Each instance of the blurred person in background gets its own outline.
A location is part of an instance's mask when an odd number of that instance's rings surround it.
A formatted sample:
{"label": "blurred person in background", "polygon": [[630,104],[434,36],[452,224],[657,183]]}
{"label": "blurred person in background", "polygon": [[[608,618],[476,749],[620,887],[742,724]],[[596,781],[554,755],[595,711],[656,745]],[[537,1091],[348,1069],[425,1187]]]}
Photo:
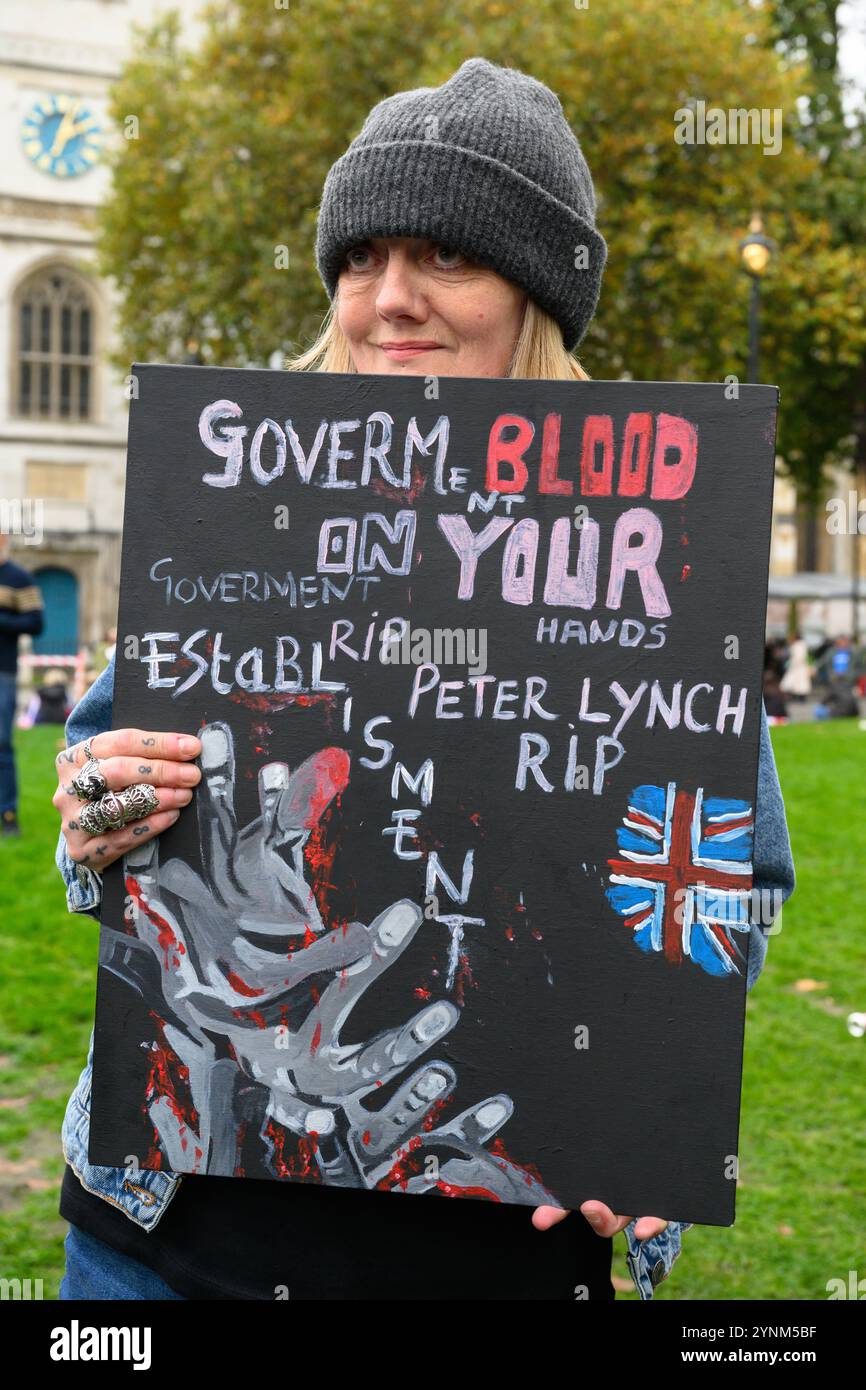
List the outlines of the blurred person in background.
{"label": "blurred person in background", "polygon": [[783,638],[776,638],[765,645],[764,666],[765,672],[769,672],[775,679],[780,681],[786,666],[788,652],[787,641]]}
{"label": "blurred person in background", "polygon": [[854,718],[859,716],[858,682],[862,672],[862,654],[854,649],[851,639],[847,634],[839,635],[826,652],[818,667],[819,697],[815,712],[816,719]]}
{"label": "blurred person in background", "polygon": [[29,571],[8,558],[9,536],[0,531],[0,832],[4,837],[21,834],[18,819],[18,786],[13,741],[17,696],[17,674],[18,642],[20,634],[40,635],[44,627],[44,611],[41,591]]}
{"label": "blurred person in background", "polygon": [[807,643],[799,632],[795,636],[790,646],[787,666],[780,682],[781,691],[796,701],[802,702],[809,698],[812,688],[813,667]]}
{"label": "blurred person in background", "polygon": [[59,668],[51,668],[45,672],[42,682],[32,695],[26,710],[19,723],[19,727],[26,728],[44,724],[64,724],[73,707],[69,695],[67,674]]}
{"label": "blurred person in background", "polygon": [[854,652],[851,640],[848,635],[840,635],[836,639],[826,658],[825,678],[830,679],[839,676],[846,676],[853,674]]}
{"label": "blurred person in background", "polygon": [[787,721],[787,707],[785,697],[778,678],[773,670],[766,670],[763,677],[763,701],[766,714],[770,723],[780,723]]}

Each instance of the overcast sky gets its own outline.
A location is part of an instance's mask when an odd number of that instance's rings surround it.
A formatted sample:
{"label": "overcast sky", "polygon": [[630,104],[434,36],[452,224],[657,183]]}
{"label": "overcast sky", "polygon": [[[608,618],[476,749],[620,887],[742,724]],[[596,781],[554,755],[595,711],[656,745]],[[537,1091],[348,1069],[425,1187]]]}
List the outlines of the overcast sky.
{"label": "overcast sky", "polygon": [[839,65],[843,77],[854,85],[846,93],[845,108],[849,111],[854,105],[862,102],[866,93],[866,0],[850,0],[840,8],[839,17],[841,32],[839,51]]}

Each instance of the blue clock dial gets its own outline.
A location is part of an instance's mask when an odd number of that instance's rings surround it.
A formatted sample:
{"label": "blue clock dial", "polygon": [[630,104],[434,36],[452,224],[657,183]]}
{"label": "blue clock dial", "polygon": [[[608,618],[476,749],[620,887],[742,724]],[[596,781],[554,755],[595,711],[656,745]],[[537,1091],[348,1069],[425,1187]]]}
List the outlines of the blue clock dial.
{"label": "blue clock dial", "polygon": [[59,178],[75,177],[84,173],[94,164],[99,154],[101,129],[98,122],[81,98],[70,95],[54,95],[35,102],[22,124],[22,139],[25,152],[37,168],[51,176]]}

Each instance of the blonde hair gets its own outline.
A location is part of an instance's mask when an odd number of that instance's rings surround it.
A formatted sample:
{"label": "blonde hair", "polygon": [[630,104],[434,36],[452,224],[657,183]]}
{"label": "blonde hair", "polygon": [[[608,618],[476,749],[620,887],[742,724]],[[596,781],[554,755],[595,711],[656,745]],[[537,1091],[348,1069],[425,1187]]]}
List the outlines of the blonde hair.
{"label": "blonde hair", "polygon": [[[578,360],[565,348],[560,327],[552,317],[527,295],[520,331],[506,376],[517,378],[573,379],[586,380],[591,379]],[[337,315],[338,291],[324,319],[317,339],[306,351],[284,359],[284,369],[294,371],[321,371],[339,373],[352,373],[356,371],[347,340],[339,324]]]}

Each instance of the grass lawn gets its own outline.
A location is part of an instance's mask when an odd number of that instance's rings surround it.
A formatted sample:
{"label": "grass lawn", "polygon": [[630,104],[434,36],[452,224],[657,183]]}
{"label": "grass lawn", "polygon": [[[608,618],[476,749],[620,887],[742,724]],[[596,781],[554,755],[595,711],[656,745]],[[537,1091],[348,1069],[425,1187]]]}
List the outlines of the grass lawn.
{"label": "grass lawn", "polygon": [[[866,1146],[863,1141],[863,1074],[866,1040],[851,1039],[844,1024],[848,1012],[866,1009],[866,928],[863,890],[866,838],[863,804],[866,734],[850,720],[840,724],[794,725],[772,731],[788,815],[799,884],[777,935],[771,937],[766,967],[748,1000],[737,1222],[733,1229],[695,1227],[684,1237],[684,1251],[670,1279],[656,1291],[659,1299],[824,1299],[829,1278],[865,1277],[864,1234],[866,1203]],[[52,763],[61,729],[16,730],[21,787],[22,839],[0,842],[0,991],[0,1277],[42,1279],[45,1298],[57,1298],[65,1226],[56,1213],[62,1162],[59,1135],[65,1103],[84,1062],[94,1003],[97,925],[87,914],[67,914],[62,880],[53,865],[58,820],[50,799],[56,784]],[[626,1270],[622,1235],[614,1248],[618,1297],[637,1299]]]}

